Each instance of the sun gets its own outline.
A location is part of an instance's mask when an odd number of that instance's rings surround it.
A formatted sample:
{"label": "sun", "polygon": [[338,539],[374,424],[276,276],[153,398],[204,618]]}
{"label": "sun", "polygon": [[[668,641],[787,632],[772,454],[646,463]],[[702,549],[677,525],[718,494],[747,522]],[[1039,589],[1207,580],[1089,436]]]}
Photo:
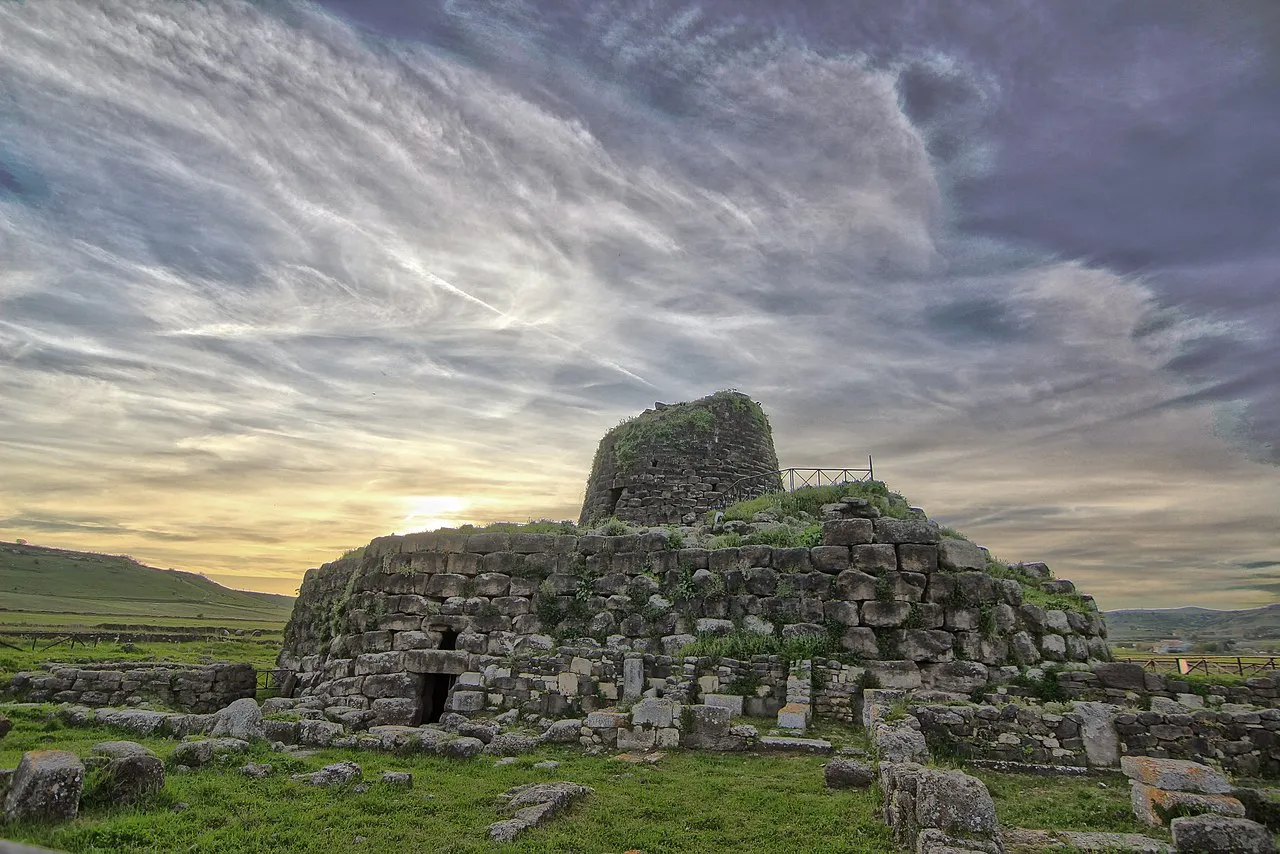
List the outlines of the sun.
{"label": "sun", "polygon": [[455,526],[464,521],[459,515],[471,505],[466,499],[455,496],[425,496],[409,496],[403,499],[407,514],[397,523],[397,528],[394,533],[399,535],[444,527]]}

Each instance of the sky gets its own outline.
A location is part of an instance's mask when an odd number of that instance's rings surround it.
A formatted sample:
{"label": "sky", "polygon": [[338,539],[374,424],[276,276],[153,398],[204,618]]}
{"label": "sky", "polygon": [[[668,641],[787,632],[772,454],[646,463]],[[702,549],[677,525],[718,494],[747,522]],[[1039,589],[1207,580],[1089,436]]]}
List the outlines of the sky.
{"label": "sky", "polygon": [[845,466],[873,457],[879,478],[1008,561],[1044,560],[1105,607],[1252,607],[1280,600],[1280,6],[1271,0],[1034,0],[794,0],[499,0],[270,2],[125,0],[0,0],[0,538],[131,555],[153,565],[195,570],[231,587],[293,593],[304,571],[378,535],[470,522],[576,517],[596,443],[609,427],[649,406],[737,387],[765,405],[783,466]]}

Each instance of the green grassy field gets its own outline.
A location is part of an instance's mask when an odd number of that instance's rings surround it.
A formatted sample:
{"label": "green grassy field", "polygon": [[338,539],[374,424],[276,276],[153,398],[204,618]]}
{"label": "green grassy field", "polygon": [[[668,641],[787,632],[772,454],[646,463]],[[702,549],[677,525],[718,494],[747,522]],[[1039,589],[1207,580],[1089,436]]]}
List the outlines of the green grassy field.
{"label": "green grassy field", "polygon": [[77,552],[11,543],[0,543],[0,598],[8,612],[34,612],[98,618],[174,618],[216,621],[249,621],[282,625],[288,618],[293,603],[292,597],[235,590],[221,586],[198,574],[147,567],[126,557]]}
{"label": "green grassy field", "polygon": [[[421,755],[402,757],[368,752],[321,750],[299,760],[259,748],[243,761],[273,762],[278,772],[266,779],[251,780],[230,769],[207,769],[168,778],[164,791],[142,807],[90,809],[73,822],[50,826],[23,824],[5,826],[6,838],[72,852],[330,852],[427,851],[454,854],[465,852],[620,852],[639,848],[647,854],[720,851],[887,852],[895,850],[886,827],[878,819],[876,792],[826,791],[819,757],[759,757],[672,751],[655,766],[632,764],[563,748],[541,750],[505,767],[494,767],[492,757],[459,762]],[[486,826],[499,819],[496,795],[517,784],[552,779],[571,780],[594,788],[594,794],[546,827],[528,832],[514,843],[500,846],[487,841]],[[15,730],[0,743],[0,766],[13,766],[25,750],[43,748],[69,749],[86,755],[93,742],[122,738],[120,732],[104,729],[65,729],[26,711],[15,714]],[[346,758],[359,763],[371,788],[365,793],[311,787],[289,781],[288,772],[309,771]],[[382,770],[406,770],[414,773],[413,789],[392,789],[376,782]],[[142,739],[163,757],[173,750],[174,741]],[[563,763],[554,773],[532,768],[534,762],[551,758]],[[189,803],[190,809],[173,812],[177,802]]]}
{"label": "green grassy field", "polygon": [[0,678],[9,673],[39,669],[46,662],[70,663],[129,662],[143,663],[151,661],[201,663],[226,662],[248,662],[258,669],[273,669],[281,644],[281,636],[277,632],[258,638],[234,637],[195,641],[162,643],[140,642],[129,644],[103,641],[96,646],[77,646],[72,648],[65,644],[46,649],[46,643],[38,642],[34,650],[25,645],[19,650],[0,646]]}

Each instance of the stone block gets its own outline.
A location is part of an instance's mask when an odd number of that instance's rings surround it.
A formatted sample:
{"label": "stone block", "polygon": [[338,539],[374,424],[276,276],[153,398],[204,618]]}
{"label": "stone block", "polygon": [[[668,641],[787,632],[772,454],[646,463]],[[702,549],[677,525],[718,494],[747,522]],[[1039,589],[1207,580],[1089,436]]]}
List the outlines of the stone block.
{"label": "stone block", "polygon": [[481,533],[469,535],[466,542],[466,551],[477,554],[485,554],[511,550],[510,535],[503,533]]}
{"label": "stone block", "polygon": [[927,521],[910,519],[904,520],[889,518],[881,518],[874,521],[875,539],[876,543],[886,543],[899,544],[903,543],[934,544],[939,543],[940,537],[938,528]]}
{"label": "stone block", "polygon": [[922,686],[922,678],[918,665],[913,661],[897,660],[899,661],[866,661],[865,666],[867,677],[883,689],[915,690]]}
{"label": "stone block", "polygon": [[1139,664],[1116,662],[1099,662],[1093,666],[1093,672],[1097,678],[1100,686],[1106,688],[1112,688],[1127,691],[1143,692],[1145,688],[1145,669]]}
{"label": "stone block", "polygon": [[739,716],[743,715],[743,709],[744,697],[738,695],[707,693],[702,695],[702,700],[705,705],[716,706],[728,709],[732,715]]}
{"label": "stone block", "polygon": [[1271,833],[1264,825],[1242,818],[1234,818],[1211,814],[1176,818],[1170,824],[1175,851],[1199,854],[1274,854],[1277,850]]}
{"label": "stone block", "polygon": [[966,540],[960,540],[948,537],[942,537],[938,545],[938,564],[940,569],[950,571],[983,570],[986,566],[986,557],[978,546]]}
{"label": "stone block", "polygon": [[777,720],[779,728],[796,731],[806,731],[811,715],[811,706],[806,703],[786,703],[778,712]]}
{"label": "stone block", "polygon": [[439,573],[430,577],[425,589],[426,595],[438,598],[448,598],[462,595],[468,577],[462,574],[446,573]]}
{"label": "stone block", "polygon": [[835,593],[842,601],[867,601],[876,599],[876,584],[877,580],[874,576],[857,570],[850,569],[840,573],[836,578],[835,585]]}
{"label": "stone block", "polygon": [[469,655],[465,650],[414,649],[403,652],[402,669],[408,673],[458,675],[467,671]]}
{"label": "stone block", "polygon": [[1229,794],[1234,788],[1222,773],[1206,765],[1190,761],[1139,756],[1126,756],[1121,759],[1121,771],[1128,778],[1148,786],[1172,791],[1193,792],[1207,794]]}
{"label": "stone block", "polygon": [[879,657],[879,651],[877,639],[873,630],[865,627],[849,627],[841,636],[841,649],[855,653],[865,659]]}
{"label": "stone block", "polygon": [[616,729],[629,726],[632,722],[625,713],[613,711],[596,711],[588,714],[585,721],[585,726],[592,729]]}
{"label": "stone block", "polygon": [[367,698],[398,698],[419,697],[422,691],[423,679],[422,674],[403,673],[379,674],[368,676],[364,681],[362,692]]}
{"label": "stone block", "polygon": [[867,519],[835,519],[822,522],[822,546],[846,546],[872,543],[874,532],[872,520]]}
{"label": "stone block", "polygon": [[847,626],[858,626],[860,621],[859,607],[856,601],[829,601],[824,603],[823,612],[824,618]]}
{"label": "stone block", "polygon": [[870,765],[864,762],[841,757],[833,759],[824,767],[824,780],[827,788],[867,788],[876,781],[876,772]]}
{"label": "stone block", "polygon": [[357,676],[401,672],[405,671],[404,658],[408,653],[391,651],[393,652],[370,653],[359,655],[355,660],[355,672]]}
{"label": "stone block", "polygon": [[994,836],[998,831],[996,812],[993,800],[985,786],[980,780],[958,771],[930,770],[921,773],[916,792],[916,819],[921,827],[938,829],[964,837]]}
{"label": "stone block", "polygon": [[482,691],[465,691],[455,689],[450,697],[449,706],[452,711],[463,713],[472,713],[484,710],[487,704],[487,694]]}
{"label": "stone block", "polygon": [[616,748],[621,751],[636,751],[643,752],[653,749],[657,740],[657,730],[652,728],[638,727],[633,728],[623,727],[618,729],[616,735]]}
{"label": "stone block", "polygon": [[164,762],[154,755],[136,754],[113,759],[101,769],[99,781],[100,788],[97,794],[102,795],[113,804],[136,804],[161,790],[165,781]]}
{"label": "stone block", "polygon": [[631,723],[635,726],[646,726],[658,728],[666,728],[672,726],[677,709],[677,704],[670,700],[661,698],[647,698],[633,705],[631,712]]}
{"label": "stone block", "polygon": [[813,568],[821,572],[833,575],[837,575],[849,568],[850,564],[850,550],[848,546],[824,545],[810,549],[810,560]]}
{"label": "stone block", "polygon": [[[911,603],[894,601],[892,602],[868,601],[861,606],[861,620],[864,625],[879,628],[895,628],[903,625],[911,610]],[[948,649],[951,643],[948,637]]]}
{"label": "stone block", "polygon": [[896,570],[898,566],[897,551],[892,544],[857,545],[850,548],[850,568],[865,573],[875,576],[888,572]]}
{"label": "stone block", "polygon": [[923,573],[927,574],[936,572],[940,566],[938,562],[939,556],[938,547],[933,545],[903,544],[897,547],[899,569],[904,572]]}
{"label": "stone block", "polygon": [[899,651],[903,659],[920,662],[942,662],[951,661],[954,657],[953,647],[954,639],[950,632],[933,629],[907,629],[894,632]]}
{"label": "stone block", "polygon": [[1236,798],[1221,794],[1203,794],[1191,792],[1170,791],[1145,785],[1136,781],[1131,781],[1131,804],[1135,817],[1140,821],[1155,826],[1166,825],[1172,817],[1191,814],[1198,815],[1211,813],[1231,817],[1244,818],[1245,812],[1243,804]]}
{"label": "stone block", "polygon": [[968,694],[987,685],[989,677],[988,668],[977,661],[952,661],[947,663],[925,665],[921,669],[923,683],[934,690],[964,694]]}
{"label": "stone block", "polygon": [[623,663],[623,699],[633,700],[640,697],[644,690],[644,664],[642,659],[636,658],[626,658]]}
{"label": "stone block", "polygon": [[84,765],[76,755],[70,752],[53,750],[37,750],[25,752],[8,782],[8,790],[4,800],[4,816],[6,821],[48,821],[74,818],[77,813],[85,775]]}

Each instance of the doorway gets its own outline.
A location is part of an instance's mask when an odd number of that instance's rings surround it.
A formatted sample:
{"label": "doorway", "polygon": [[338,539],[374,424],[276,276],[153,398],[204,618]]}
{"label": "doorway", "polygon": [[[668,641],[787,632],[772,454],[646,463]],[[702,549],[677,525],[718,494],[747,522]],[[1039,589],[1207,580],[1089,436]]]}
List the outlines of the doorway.
{"label": "doorway", "polygon": [[422,691],[422,724],[438,723],[442,715],[446,710],[449,693],[456,682],[457,676],[446,674],[425,674]]}

